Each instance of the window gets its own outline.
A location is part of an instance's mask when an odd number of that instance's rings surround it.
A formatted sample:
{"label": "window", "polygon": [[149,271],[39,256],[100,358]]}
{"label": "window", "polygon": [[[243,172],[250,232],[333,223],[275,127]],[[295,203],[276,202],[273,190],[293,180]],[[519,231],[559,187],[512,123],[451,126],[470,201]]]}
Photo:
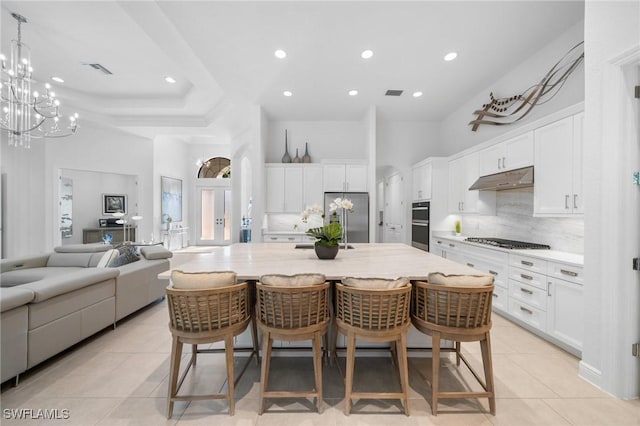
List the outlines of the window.
{"label": "window", "polygon": [[198,172],[198,178],[231,178],[230,162],[229,158],[219,157],[215,157],[203,162]]}

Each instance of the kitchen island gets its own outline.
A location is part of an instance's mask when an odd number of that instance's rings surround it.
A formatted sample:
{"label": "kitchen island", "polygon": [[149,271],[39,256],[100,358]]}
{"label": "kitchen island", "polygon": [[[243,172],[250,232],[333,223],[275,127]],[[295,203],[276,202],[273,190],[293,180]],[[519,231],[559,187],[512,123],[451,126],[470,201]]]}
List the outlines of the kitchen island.
{"label": "kitchen island", "polygon": [[[412,280],[426,280],[430,272],[441,272],[447,274],[474,274],[487,275],[487,273],[415,248],[405,244],[382,244],[374,243],[350,244],[354,249],[341,249],[334,260],[322,260],[318,259],[313,248],[296,248],[296,244],[243,243],[219,247],[211,253],[199,255],[197,259],[181,265],[179,269],[188,272],[198,272],[232,270],[236,272],[239,280],[257,280],[264,274],[280,274],[291,275],[301,273],[320,273],[325,275],[328,280],[339,280],[345,277],[370,277],[389,278],[406,277]],[[158,275],[162,279],[170,279],[170,270]]]}

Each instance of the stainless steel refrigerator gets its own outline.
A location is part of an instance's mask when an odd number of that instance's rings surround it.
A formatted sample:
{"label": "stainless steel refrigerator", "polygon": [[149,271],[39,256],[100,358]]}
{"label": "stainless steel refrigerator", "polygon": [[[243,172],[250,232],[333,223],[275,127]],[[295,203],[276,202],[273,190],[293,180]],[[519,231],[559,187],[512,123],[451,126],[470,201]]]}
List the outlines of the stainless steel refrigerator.
{"label": "stainless steel refrigerator", "polygon": [[[326,214],[327,223],[330,216],[329,209],[330,204],[335,198],[349,199],[353,204],[353,210],[347,213],[347,243],[369,243],[369,197],[368,193],[358,193],[326,192],[324,199],[324,210]],[[338,214],[338,217],[341,221],[341,214]]]}

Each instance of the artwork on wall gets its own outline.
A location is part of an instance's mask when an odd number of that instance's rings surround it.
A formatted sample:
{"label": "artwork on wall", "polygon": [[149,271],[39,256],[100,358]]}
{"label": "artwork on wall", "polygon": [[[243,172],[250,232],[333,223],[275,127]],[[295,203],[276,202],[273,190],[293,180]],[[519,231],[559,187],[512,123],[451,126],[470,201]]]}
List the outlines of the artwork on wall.
{"label": "artwork on wall", "polygon": [[584,60],[584,42],[580,42],[566,53],[547,73],[539,83],[534,84],[521,93],[507,98],[497,98],[490,92],[490,102],[483,105],[481,110],[477,110],[472,113],[478,117],[467,124],[472,125],[472,131],[476,131],[480,125],[506,125],[514,123],[522,119],[532,110],[534,106],[543,104],[551,100],[558,92],[572,73]]}
{"label": "artwork on wall", "polygon": [[178,222],[182,221],[182,180],[163,176],[161,176],[161,209],[162,223]]}
{"label": "artwork on wall", "polygon": [[125,195],[107,194],[103,194],[103,215],[110,215],[114,213],[121,212],[125,214],[127,213],[127,196]]}
{"label": "artwork on wall", "polygon": [[60,230],[62,238],[71,238],[73,235],[72,220],[73,180],[67,177],[61,177],[60,182]]}

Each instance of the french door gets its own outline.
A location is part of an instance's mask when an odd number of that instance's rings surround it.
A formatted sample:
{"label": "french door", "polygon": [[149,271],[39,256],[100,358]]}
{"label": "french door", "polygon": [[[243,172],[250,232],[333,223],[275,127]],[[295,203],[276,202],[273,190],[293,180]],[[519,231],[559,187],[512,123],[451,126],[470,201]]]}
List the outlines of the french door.
{"label": "french door", "polygon": [[208,182],[196,185],[197,212],[196,225],[196,245],[227,245],[231,244],[231,210],[232,206],[231,197],[231,184],[230,179],[207,179]]}

